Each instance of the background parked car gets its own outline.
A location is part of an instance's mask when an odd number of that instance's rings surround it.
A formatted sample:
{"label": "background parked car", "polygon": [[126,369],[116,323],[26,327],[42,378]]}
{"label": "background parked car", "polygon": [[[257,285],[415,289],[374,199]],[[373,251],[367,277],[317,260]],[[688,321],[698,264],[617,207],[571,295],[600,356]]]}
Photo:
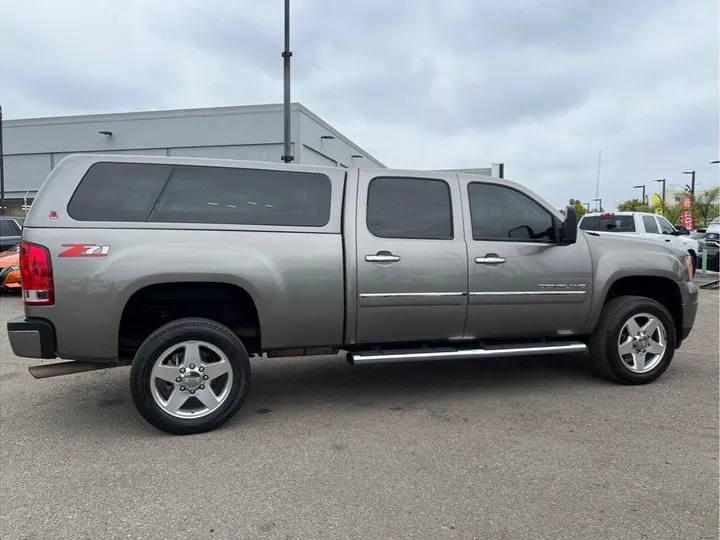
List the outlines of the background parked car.
{"label": "background parked car", "polygon": [[707,268],[716,271],[720,271],[720,258],[719,254],[720,250],[720,217],[713,220],[708,226],[704,233],[695,233],[698,234],[703,234],[703,237],[698,239],[699,241],[707,252]]}
{"label": "background parked car", "polygon": [[0,251],[8,250],[20,243],[22,231],[24,224],[24,218],[12,216],[0,216]]}
{"label": "background parked car", "polygon": [[17,292],[21,292],[21,276],[19,264],[19,251],[20,245],[18,244],[9,250],[0,252],[0,292],[6,292],[10,291]]}

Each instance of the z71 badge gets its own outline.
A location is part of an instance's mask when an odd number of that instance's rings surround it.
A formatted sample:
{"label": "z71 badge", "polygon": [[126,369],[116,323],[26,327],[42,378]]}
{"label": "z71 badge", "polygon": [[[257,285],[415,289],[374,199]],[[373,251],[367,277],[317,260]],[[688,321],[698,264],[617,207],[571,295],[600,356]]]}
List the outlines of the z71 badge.
{"label": "z71 badge", "polygon": [[84,244],[62,244],[62,247],[69,248],[59,253],[58,257],[105,257],[109,254],[110,246],[108,245]]}

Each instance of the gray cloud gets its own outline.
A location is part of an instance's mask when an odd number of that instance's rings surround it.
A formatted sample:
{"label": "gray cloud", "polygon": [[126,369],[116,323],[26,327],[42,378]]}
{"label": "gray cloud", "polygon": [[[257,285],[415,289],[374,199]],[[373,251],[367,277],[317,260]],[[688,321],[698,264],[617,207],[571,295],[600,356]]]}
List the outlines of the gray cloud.
{"label": "gray cloud", "polygon": [[[439,3],[428,0],[292,0],[293,96],[390,165],[421,168],[486,166],[490,161],[505,161],[510,176],[535,188],[558,205],[567,197],[594,198],[597,149],[603,147],[602,191],[606,200],[619,200],[634,195],[629,185],[695,167],[710,185],[718,171],[707,163],[718,158],[718,6],[714,0],[637,2],[557,0],[448,0]],[[0,47],[4,109],[8,117],[161,108],[243,104],[281,100],[282,3],[245,0],[159,0],[155,1],[69,0],[60,4],[37,0],[18,3],[1,0],[4,21]]]}

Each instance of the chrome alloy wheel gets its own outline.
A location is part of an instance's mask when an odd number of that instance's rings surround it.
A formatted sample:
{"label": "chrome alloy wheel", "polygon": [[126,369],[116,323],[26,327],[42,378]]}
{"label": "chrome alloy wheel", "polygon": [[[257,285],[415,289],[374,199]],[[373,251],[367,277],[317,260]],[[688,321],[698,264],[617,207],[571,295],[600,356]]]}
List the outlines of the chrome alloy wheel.
{"label": "chrome alloy wheel", "polygon": [[618,339],[618,353],[623,363],[630,371],[640,374],[646,373],[658,366],[665,356],[667,345],[667,335],[665,327],[659,318],[648,313],[640,313],[631,316],[623,325]]}
{"label": "chrome alloy wheel", "polygon": [[218,347],[203,341],[184,341],[169,348],[160,355],[153,365],[150,378],[150,389],[155,402],[165,413],[178,418],[198,418],[208,415],[220,407],[228,397],[233,381],[233,374],[231,364],[227,357]]}

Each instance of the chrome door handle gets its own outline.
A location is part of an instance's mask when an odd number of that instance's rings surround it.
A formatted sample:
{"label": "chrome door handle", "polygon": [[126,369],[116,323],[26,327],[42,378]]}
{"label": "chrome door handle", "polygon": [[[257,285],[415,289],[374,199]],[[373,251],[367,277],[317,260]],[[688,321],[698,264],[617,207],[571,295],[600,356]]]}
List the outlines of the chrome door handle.
{"label": "chrome door handle", "polygon": [[372,255],[366,255],[364,259],[368,262],[396,262],[401,260],[401,257],[399,256],[387,253],[379,253]]}
{"label": "chrome door handle", "polygon": [[475,257],[475,263],[480,264],[501,264],[506,262],[507,259],[496,256],[487,256],[483,257]]}

